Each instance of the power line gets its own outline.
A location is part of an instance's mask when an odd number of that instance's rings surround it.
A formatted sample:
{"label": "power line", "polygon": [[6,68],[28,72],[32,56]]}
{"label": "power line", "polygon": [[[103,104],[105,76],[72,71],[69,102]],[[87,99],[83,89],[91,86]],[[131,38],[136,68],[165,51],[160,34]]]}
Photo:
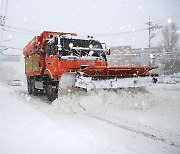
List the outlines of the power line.
{"label": "power line", "polygon": [[22,28],[13,26],[5,25],[6,28],[9,28],[21,31],[29,32],[36,33],[40,33],[42,31],[33,30]]}
{"label": "power line", "polygon": [[[147,28],[143,28],[141,29],[133,30],[125,32],[116,33],[106,34],[93,34],[93,36],[102,37],[114,36],[119,35],[123,35],[137,32],[147,30]],[[161,23],[163,22],[161,21],[164,21],[168,19],[169,18],[175,18],[180,16],[180,14],[175,14],[177,15],[172,15],[168,17],[164,18],[160,20],[152,21],[155,23],[156,23],[152,28],[151,26],[151,31],[157,29],[161,28],[163,26],[159,26],[156,24]],[[151,35],[150,37],[152,37]]]}
{"label": "power line", "polygon": [[6,47],[12,49],[23,50],[22,48],[12,47]]}
{"label": "power line", "polygon": [[12,30],[14,31],[11,30],[8,30],[4,28],[0,28],[4,31],[5,31],[9,32],[22,34],[29,35],[34,35],[36,33],[28,33],[16,31]]}
{"label": "power line", "polygon": [[23,50],[22,48],[13,47],[7,46],[0,46],[0,51],[1,51],[5,50],[10,49]]}
{"label": "power line", "polygon": [[168,16],[159,20],[152,21],[155,23],[162,23],[168,21],[166,20],[172,18],[170,19],[178,18],[180,15],[180,13],[176,14],[173,15],[169,16]]}
{"label": "power line", "polygon": [[[30,35],[36,34],[37,33],[41,33],[41,31],[28,29],[23,28],[14,26],[7,25],[3,25],[7,28],[11,29],[15,29],[13,30],[4,29],[6,31],[17,33],[25,34]],[[93,36],[100,37],[106,37],[119,35],[123,35],[137,32],[147,30],[147,28],[143,28],[141,29],[133,30],[129,31],[116,33],[104,34],[93,34]],[[78,34],[80,35],[84,35],[85,37],[85,34]],[[20,31],[24,31],[22,32],[18,32]],[[18,31],[13,31],[16,30]],[[26,32],[28,33],[23,33]]]}
{"label": "power line", "polygon": [[104,37],[115,36],[128,34],[137,32],[147,30],[147,28],[143,28],[141,29],[133,30],[129,31],[116,33],[104,34],[93,34],[93,36],[100,37]]}

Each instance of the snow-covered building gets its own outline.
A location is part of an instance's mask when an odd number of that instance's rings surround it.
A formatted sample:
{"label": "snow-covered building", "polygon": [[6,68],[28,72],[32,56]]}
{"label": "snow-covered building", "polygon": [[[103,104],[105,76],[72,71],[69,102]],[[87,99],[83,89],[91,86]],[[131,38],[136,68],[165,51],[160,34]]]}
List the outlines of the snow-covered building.
{"label": "snow-covered building", "polygon": [[153,65],[157,65],[158,63],[157,58],[160,54],[160,52],[158,48],[156,47],[151,48],[150,52],[149,49],[150,48],[133,48],[130,46],[120,46],[116,47],[112,47],[111,50],[111,54],[108,58],[108,61],[110,65],[114,65],[123,66],[142,66]]}
{"label": "snow-covered building", "polygon": [[132,53],[133,61],[134,65],[140,65],[144,66],[151,65],[158,65],[159,61],[158,63],[157,58],[160,54],[159,48],[157,47],[152,47],[149,51],[149,48],[136,48],[132,49]]}
{"label": "snow-covered building", "polygon": [[108,56],[108,61],[109,65],[122,66],[128,66],[132,64],[132,59],[131,55],[128,54],[132,52],[132,50],[131,46],[119,46],[117,47],[112,47],[111,50],[111,54],[112,55]]}

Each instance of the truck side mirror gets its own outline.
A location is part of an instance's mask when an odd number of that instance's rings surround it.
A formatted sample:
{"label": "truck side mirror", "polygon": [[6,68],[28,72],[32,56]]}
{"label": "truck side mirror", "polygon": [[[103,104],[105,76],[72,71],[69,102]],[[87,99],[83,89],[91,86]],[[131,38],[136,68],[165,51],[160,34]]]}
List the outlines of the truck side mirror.
{"label": "truck side mirror", "polygon": [[107,55],[110,55],[110,48],[108,46],[107,51]]}

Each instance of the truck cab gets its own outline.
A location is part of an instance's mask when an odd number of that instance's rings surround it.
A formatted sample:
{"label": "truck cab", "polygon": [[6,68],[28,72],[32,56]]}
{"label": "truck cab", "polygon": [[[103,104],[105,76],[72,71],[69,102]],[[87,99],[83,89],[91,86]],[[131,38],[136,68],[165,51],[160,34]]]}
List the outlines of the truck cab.
{"label": "truck cab", "polygon": [[85,65],[88,67],[105,66],[107,66],[107,63],[106,54],[109,53],[109,50],[103,48],[102,44],[98,41],[90,39],[78,39],[70,37],[70,38],[66,37],[63,35],[53,37],[47,44],[46,59],[46,67],[45,74],[46,74],[52,78],[50,79],[59,80],[60,80],[62,74],[67,72],[71,72],[73,70],[77,70],[81,68]]}
{"label": "truck cab", "polygon": [[108,54],[109,54],[109,50],[105,49],[103,49],[103,47],[101,43],[99,41],[90,39],[82,39],[70,38],[63,36],[55,36],[55,37],[51,39],[48,43],[48,45],[47,56],[52,55],[56,55],[57,50],[60,57],[65,56],[78,56],[76,57],[91,56],[100,57],[104,51],[105,52]]}

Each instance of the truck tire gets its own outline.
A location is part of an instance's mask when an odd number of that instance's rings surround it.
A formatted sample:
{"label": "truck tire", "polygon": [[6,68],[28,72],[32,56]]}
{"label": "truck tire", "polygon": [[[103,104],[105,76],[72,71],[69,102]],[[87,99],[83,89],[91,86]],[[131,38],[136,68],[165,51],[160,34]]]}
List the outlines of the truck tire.
{"label": "truck tire", "polygon": [[35,86],[35,79],[32,79],[32,85],[31,83],[32,87],[32,94],[36,96],[38,95],[38,90]]}
{"label": "truck tire", "polygon": [[27,80],[27,83],[28,93],[36,96],[38,95],[38,90],[35,86],[35,79],[33,77],[29,77]]}
{"label": "truck tire", "polygon": [[29,78],[27,78],[27,85],[28,93],[31,94],[32,94],[32,92],[31,79]]}
{"label": "truck tire", "polygon": [[58,90],[57,86],[54,86],[52,81],[50,78],[47,82],[46,89],[46,95],[49,101],[52,102],[58,97]]}

